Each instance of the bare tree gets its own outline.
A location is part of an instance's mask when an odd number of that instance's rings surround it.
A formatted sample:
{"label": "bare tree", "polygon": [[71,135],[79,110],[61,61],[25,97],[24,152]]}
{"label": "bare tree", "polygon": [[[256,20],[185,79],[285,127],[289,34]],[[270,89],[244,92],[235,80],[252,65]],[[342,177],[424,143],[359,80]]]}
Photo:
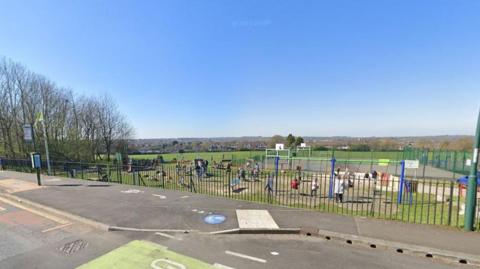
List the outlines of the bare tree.
{"label": "bare tree", "polygon": [[[26,156],[30,150],[43,152],[44,139],[48,142],[52,157],[59,159],[95,160],[95,156],[101,156],[106,152],[107,160],[114,149],[127,148],[126,144],[133,134],[133,130],[110,97],[101,98],[77,96],[70,90],[58,87],[55,83],[40,75],[33,73],[23,66],[4,58],[0,58],[0,155],[5,155],[11,157]],[[26,143],[23,139],[23,124],[29,124],[34,126],[34,139],[32,145]],[[37,124],[40,116],[44,119],[45,129]]]}

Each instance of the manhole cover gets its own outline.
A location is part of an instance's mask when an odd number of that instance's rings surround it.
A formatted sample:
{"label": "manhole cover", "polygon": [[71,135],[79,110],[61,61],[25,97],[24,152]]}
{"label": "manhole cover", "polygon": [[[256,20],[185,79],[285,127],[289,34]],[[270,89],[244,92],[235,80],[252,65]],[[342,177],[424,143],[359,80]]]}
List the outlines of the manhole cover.
{"label": "manhole cover", "polygon": [[65,255],[71,255],[86,247],[88,244],[89,243],[83,240],[79,239],[65,244],[61,247],[58,249]]}

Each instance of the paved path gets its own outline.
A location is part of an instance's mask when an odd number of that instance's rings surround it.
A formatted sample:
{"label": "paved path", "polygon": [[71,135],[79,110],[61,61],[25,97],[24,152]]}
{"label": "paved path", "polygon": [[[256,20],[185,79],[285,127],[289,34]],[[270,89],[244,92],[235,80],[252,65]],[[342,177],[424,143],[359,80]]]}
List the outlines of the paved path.
{"label": "paved path", "polygon": [[[148,229],[165,229],[196,230],[206,232],[238,228],[238,224],[236,210],[267,210],[277,226],[281,228],[313,227],[324,230],[376,238],[398,242],[418,245],[475,255],[480,255],[480,233],[468,233],[451,228],[433,226],[429,225],[418,225],[346,216],[267,205],[183,192],[133,186],[51,177],[44,177],[45,187],[12,192],[11,194],[51,207],[101,222],[113,226],[117,226]],[[14,179],[29,182],[36,182],[35,175],[13,172],[1,172],[0,181]],[[204,217],[212,214],[219,214],[227,217],[224,223],[213,225],[204,222]],[[3,184],[0,188],[7,189]]]}
{"label": "paved path", "polygon": [[74,268],[87,262],[115,248],[127,243],[129,239],[117,234],[99,231],[88,226],[35,210],[6,201],[0,200],[0,268],[4,269],[41,268]]}

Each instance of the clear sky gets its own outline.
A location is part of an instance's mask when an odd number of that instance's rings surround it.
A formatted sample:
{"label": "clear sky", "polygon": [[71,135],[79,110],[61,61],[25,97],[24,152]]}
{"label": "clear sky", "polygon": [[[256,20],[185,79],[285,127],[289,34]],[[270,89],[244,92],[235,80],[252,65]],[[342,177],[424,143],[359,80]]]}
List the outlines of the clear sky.
{"label": "clear sky", "polygon": [[289,134],[308,136],[388,136],[454,134],[473,134],[480,103],[480,0],[384,1],[312,1],[223,0],[97,1],[0,1],[0,54],[19,62],[54,81],[79,93],[98,95],[107,92],[115,99],[134,127],[138,138],[231,136]]}

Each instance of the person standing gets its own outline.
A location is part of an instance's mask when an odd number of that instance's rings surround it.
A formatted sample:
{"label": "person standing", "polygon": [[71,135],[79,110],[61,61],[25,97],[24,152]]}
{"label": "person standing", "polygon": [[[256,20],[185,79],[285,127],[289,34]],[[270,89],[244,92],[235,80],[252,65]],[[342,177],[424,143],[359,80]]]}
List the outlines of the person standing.
{"label": "person standing", "polygon": [[274,174],[272,173],[268,176],[267,183],[264,189],[265,190],[267,191],[268,197],[268,201],[271,202],[273,191],[273,182]]}
{"label": "person standing", "polygon": [[228,162],[226,168],[226,173],[230,174],[231,172],[231,166],[232,166],[230,162]]}
{"label": "person standing", "polygon": [[318,180],[318,179],[319,178],[315,177],[312,182],[311,189],[311,196],[317,195],[317,191],[319,187]]}
{"label": "person standing", "polygon": [[340,175],[335,176],[334,187],[335,198],[336,202],[344,203],[343,202],[343,195],[345,186],[344,181]]}

